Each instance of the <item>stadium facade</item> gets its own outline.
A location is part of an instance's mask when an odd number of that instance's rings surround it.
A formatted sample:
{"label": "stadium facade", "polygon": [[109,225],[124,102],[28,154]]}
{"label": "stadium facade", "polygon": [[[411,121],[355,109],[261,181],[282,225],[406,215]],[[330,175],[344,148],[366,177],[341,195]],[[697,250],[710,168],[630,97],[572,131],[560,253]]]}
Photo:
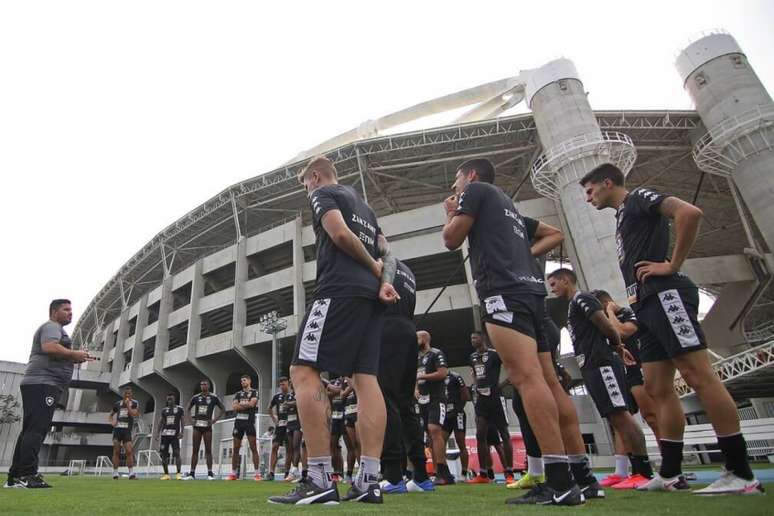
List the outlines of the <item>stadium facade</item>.
{"label": "stadium facade", "polygon": [[[88,348],[102,359],[75,369],[72,387],[54,419],[60,442],[50,442],[58,459],[92,459],[109,453],[108,410],[123,386],[132,385],[142,410],[138,450],[156,445],[148,435],[167,392],[174,392],[184,403],[197,391],[200,378],[208,378],[228,407],[244,372],[253,375],[264,411],[272,392],[272,368],[287,373],[297,328],[315,282],[314,237],[305,193],[295,177],[309,155],[324,153],[336,163],[342,183],[353,185],[373,207],[395,252],[417,273],[417,324],[433,334],[433,345],[446,351],[451,366],[468,379],[469,332],[480,328],[479,301],[473,288],[467,247],[451,252],[444,248],[440,234],[445,218],[441,205],[461,160],[487,156],[497,165],[497,184],[510,194],[524,214],[564,229],[567,241],[551,258],[572,263],[584,288],[603,288],[620,301],[627,299],[617,264],[613,214],[597,212],[586,204],[576,180],[598,163],[615,162],[626,172],[630,187],[646,186],[691,200],[705,211],[705,223],[683,270],[717,300],[703,322],[720,373],[746,417],[774,418],[774,290],[772,285],[774,233],[774,104],[732,36],[715,32],[696,41],[679,54],[677,68],[697,111],[593,111],[574,65],[564,58],[512,77],[436,99],[367,123],[311,149],[278,169],[231,186],[161,231],[129,260],[85,308],[73,332],[75,345]],[[600,461],[613,454],[609,433],[584,391],[573,359],[562,359],[577,381],[574,393],[585,439]],[[450,125],[406,133],[388,134],[390,130],[416,118],[468,106],[472,107]],[[690,423],[706,422],[689,388],[676,378]],[[287,327],[276,334],[276,354],[261,316],[274,310]],[[566,305],[552,299],[550,313],[560,325],[566,318]],[[507,112],[524,99],[532,112],[510,116]],[[514,432],[518,421],[508,409]],[[438,301],[424,314],[444,286]]]}

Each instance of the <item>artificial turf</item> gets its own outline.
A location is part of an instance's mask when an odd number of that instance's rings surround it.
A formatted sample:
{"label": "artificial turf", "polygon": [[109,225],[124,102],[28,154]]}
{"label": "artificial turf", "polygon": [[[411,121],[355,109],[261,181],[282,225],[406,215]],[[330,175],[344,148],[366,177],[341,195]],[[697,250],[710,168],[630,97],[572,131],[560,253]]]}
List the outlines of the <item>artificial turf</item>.
{"label": "artificial turf", "polygon": [[[195,516],[214,514],[274,514],[300,512],[320,512],[342,514],[431,514],[488,516],[492,514],[522,513],[527,514],[562,514],[575,513],[587,515],[605,514],[690,515],[711,516],[774,515],[774,495],[750,496],[699,497],[688,493],[642,493],[607,489],[607,500],[593,500],[580,507],[509,507],[504,504],[505,499],[524,492],[505,489],[504,485],[459,485],[440,488],[435,492],[386,496],[384,505],[372,505],[348,503],[337,506],[290,507],[267,504],[267,496],[286,493],[293,486],[280,482],[257,482],[244,480],[233,482],[200,480],[192,481],[160,481],[156,479],[120,480],[93,476],[63,477],[50,475],[45,478],[55,488],[34,490],[16,489],[0,489],[0,514],[11,516],[42,513],[48,516],[79,515],[144,516],[162,514],[168,516],[180,514]],[[767,488],[774,491],[774,484],[768,484]],[[344,485],[339,490],[344,494]]]}

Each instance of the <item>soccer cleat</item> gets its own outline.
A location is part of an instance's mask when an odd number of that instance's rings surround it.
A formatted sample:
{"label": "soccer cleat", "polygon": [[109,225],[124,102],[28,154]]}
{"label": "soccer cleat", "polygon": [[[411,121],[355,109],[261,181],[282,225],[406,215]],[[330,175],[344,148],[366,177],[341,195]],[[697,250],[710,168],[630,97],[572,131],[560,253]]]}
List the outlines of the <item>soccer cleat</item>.
{"label": "soccer cleat", "polygon": [[168,474],[163,474],[160,478],[160,480],[170,480],[170,475]]}
{"label": "soccer cleat", "polygon": [[112,479],[117,480],[121,477],[120,476],[118,472],[114,472],[112,475]]}
{"label": "soccer cleat", "polygon": [[437,476],[434,480],[433,482],[434,486],[442,486],[453,485],[457,482],[453,479],[455,478],[449,477]]}
{"label": "soccer cleat", "polygon": [[549,505],[572,506],[581,505],[585,503],[585,499],[580,489],[577,485],[573,485],[571,489],[560,493],[555,490],[546,484],[539,484],[522,497],[507,499],[505,504],[512,505]]}
{"label": "soccer cleat", "polygon": [[183,476],[181,473],[177,473],[175,478],[177,479],[175,480],[183,480],[184,477]]}
{"label": "soccer cleat", "polygon": [[506,485],[515,482],[513,473],[506,473],[504,476],[504,478]]}
{"label": "soccer cleat", "polygon": [[254,481],[258,482],[263,480],[263,479],[259,472],[258,474],[257,471],[254,476]]}
{"label": "soccer cleat", "polygon": [[545,475],[534,476],[526,472],[520,479],[516,481],[506,485],[507,488],[512,489],[532,489],[537,485],[545,482]]}
{"label": "soccer cleat", "polygon": [[640,486],[648,483],[651,479],[639,474],[629,476],[629,477],[624,480],[612,486],[613,489],[622,490],[632,489],[636,489]]}
{"label": "soccer cleat", "polygon": [[287,474],[286,474],[283,480],[284,482],[288,482],[289,483],[294,482],[298,480],[293,473],[289,473]]}
{"label": "soccer cleat", "polygon": [[227,481],[234,481],[238,480],[237,474],[231,473],[227,475],[225,479]]}
{"label": "soccer cleat", "polygon": [[190,472],[182,478],[186,481],[191,480],[195,480],[195,476],[193,472]]}
{"label": "soccer cleat", "polygon": [[271,472],[267,474],[267,476],[266,480],[270,481],[274,481],[275,479],[275,474],[272,472]]}
{"label": "soccer cleat", "polygon": [[296,485],[293,490],[286,495],[282,496],[273,496],[268,499],[268,502],[273,504],[304,505],[318,504],[327,505],[338,505],[340,501],[336,484],[332,483],[330,487],[326,488],[319,487],[309,480],[303,480]]}
{"label": "soccer cleat", "polygon": [[9,476],[6,482],[2,487],[7,489],[14,488],[24,488],[27,486],[24,486],[20,483],[19,483],[17,479]]}
{"label": "soccer cleat", "polygon": [[15,479],[15,484],[19,485],[16,487],[31,489],[46,488],[50,488],[51,486],[43,480],[40,475],[25,475],[27,476],[22,476]]}
{"label": "soccer cleat", "polygon": [[581,492],[586,500],[591,499],[601,499],[605,498],[605,493],[600,484],[596,481],[588,485],[583,486],[579,486]]}
{"label": "soccer cleat", "polygon": [[386,480],[379,483],[380,488],[384,494],[403,494],[408,493],[407,486],[405,481],[401,479],[397,484],[393,484]]}
{"label": "soccer cleat", "polygon": [[765,494],[763,487],[757,479],[747,480],[740,477],[729,471],[723,471],[722,475],[710,485],[702,489],[697,490],[692,493],[705,496],[714,495],[726,495],[730,494],[745,495],[760,495]]}
{"label": "soccer cleat", "polygon": [[603,479],[599,484],[603,487],[611,487],[626,480],[629,477],[625,477],[614,474],[610,474]]}
{"label": "soccer cleat", "polygon": [[383,504],[383,498],[382,491],[379,484],[373,483],[368,486],[366,490],[362,490],[354,484],[351,486],[347,493],[342,499],[344,501],[354,501],[363,503],[378,504]]}
{"label": "soccer cleat", "polygon": [[213,473],[212,472],[208,472],[208,476],[207,480],[215,480],[215,477]]}
{"label": "soccer cleat", "polygon": [[476,477],[472,479],[465,482],[467,484],[487,484],[491,483],[490,479],[486,476],[478,475]]}
{"label": "soccer cleat", "polygon": [[137,478],[136,474],[134,473],[130,473],[128,477],[129,480],[136,480]]}
{"label": "soccer cleat", "polygon": [[415,493],[430,492],[435,491],[435,487],[432,482],[429,478],[421,482],[417,482],[413,479],[406,483],[406,488],[408,493]]}
{"label": "soccer cleat", "polygon": [[678,476],[670,478],[662,478],[657,472],[652,479],[636,488],[638,491],[663,491],[672,492],[686,489],[683,484],[687,485],[684,478],[682,476]]}

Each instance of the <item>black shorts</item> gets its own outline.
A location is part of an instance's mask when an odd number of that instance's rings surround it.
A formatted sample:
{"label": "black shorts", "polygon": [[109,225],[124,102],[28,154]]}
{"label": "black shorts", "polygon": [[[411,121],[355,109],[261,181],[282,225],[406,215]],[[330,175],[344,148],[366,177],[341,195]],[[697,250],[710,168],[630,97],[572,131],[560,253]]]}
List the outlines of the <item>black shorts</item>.
{"label": "black shorts", "polygon": [[705,337],[697,318],[699,302],[698,288],[687,288],[666,290],[649,296],[636,305],[635,312],[639,325],[640,343],[640,361],[647,362],[667,360],[686,353],[707,348]]}
{"label": "black shorts", "polygon": [[113,428],[112,440],[115,442],[126,443],[132,443],[132,439],[131,430],[127,428]]}
{"label": "black shorts", "polygon": [[383,305],[377,300],[362,298],[327,298],[314,300],[311,307],[302,320],[297,337],[292,364],[310,366],[320,371],[327,371],[335,375],[350,376],[354,373],[359,373],[376,375],[378,373]]}
{"label": "black shorts", "polygon": [[278,425],[274,430],[273,443],[277,443],[280,445],[285,445],[287,438],[287,429],[285,425],[280,426]]}
{"label": "black shorts", "polygon": [[240,439],[244,438],[245,435],[255,437],[256,435],[256,428],[254,422],[236,420],[234,424],[232,435],[235,438]]}
{"label": "black shorts", "polygon": [[345,422],[345,426],[351,428],[355,428],[356,423],[358,418],[358,416],[357,412],[347,415],[345,415],[344,422]]}
{"label": "black shorts", "polygon": [[[466,428],[466,414],[464,410],[459,411],[457,410],[448,410],[448,406],[445,420],[443,424],[443,431],[450,435],[454,432],[459,431],[465,432]],[[458,447],[464,445],[464,443],[458,443]]]}
{"label": "black shorts", "polygon": [[484,419],[492,426],[498,428],[507,427],[508,423],[505,414],[499,395],[484,396],[478,395],[477,400],[474,406],[476,416]]}
{"label": "black shorts", "polygon": [[498,431],[497,427],[490,425],[487,430],[487,445],[492,446],[496,446],[502,444],[502,440]]}
{"label": "black shorts", "polygon": [[426,404],[420,404],[421,417],[425,430],[431,424],[443,427],[445,423],[447,414],[446,413],[446,401],[437,401],[431,400]]}
{"label": "black shorts", "polygon": [[345,419],[331,419],[331,434],[336,437],[340,437],[346,432],[345,427]]}
{"label": "black shorts", "polygon": [[616,362],[607,366],[580,369],[587,390],[601,416],[606,417],[619,410],[631,410],[631,396],[626,381],[624,366]]}
{"label": "black shorts", "polygon": [[193,426],[193,435],[202,434],[212,433],[212,426],[208,426],[202,427]]}
{"label": "black shorts", "polygon": [[641,367],[639,364],[634,366],[626,366],[625,370],[626,376],[626,381],[629,388],[630,389],[637,386],[644,386],[644,379]]}
{"label": "black shorts", "polygon": [[484,322],[508,328],[535,339],[538,346],[538,352],[551,352],[551,348],[543,332],[544,296],[532,294],[519,295],[521,296],[505,295],[492,295],[484,299],[482,305],[482,318]]}
{"label": "black shorts", "polygon": [[292,437],[291,434],[295,432],[297,432],[301,430],[300,422],[297,420],[293,421],[288,421],[287,425],[286,426],[286,431],[288,435],[288,437]]}
{"label": "black shorts", "polygon": [[174,455],[178,455],[180,450],[180,440],[175,436],[161,436],[160,445],[160,455],[163,457],[169,455],[169,450],[171,446]]}

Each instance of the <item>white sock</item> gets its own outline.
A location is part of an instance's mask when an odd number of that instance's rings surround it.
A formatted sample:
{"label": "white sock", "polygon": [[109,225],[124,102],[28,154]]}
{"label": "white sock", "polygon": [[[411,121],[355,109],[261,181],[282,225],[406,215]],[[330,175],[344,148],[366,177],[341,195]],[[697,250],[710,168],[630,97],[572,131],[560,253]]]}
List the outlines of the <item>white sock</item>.
{"label": "white sock", "polygon": [[130,475],[133,474],[133,469],[134,468],[130,467],[128,469]]}
{"label": "white sock", "polygon": [[542,457],[535,457],[527,456],[528,466],[528,473],[530,476],[534,476],[538,477],[544,475],[544,467]]}
{"label": "white sock", "polygon": [[370,484],[375,483],[378,481],[380,463],[380,459],[378,458],[366,456],[361,456],[360,461],[360,465],[355,483],[358,488],[362,490],[366,490]]}
{"label": "white sock", "polygon": [[620,477],[628,477],[629,460],[628,456],[624,455],[615,455],[615,460],[616,468],[614,474]]}
{"label": "white sock", "polygon": [[331,457],[329,454],[328,456],[316,457],[309,457],[307,466],[309,477],[313,483],[319,487],[326,489],[331,486],[331,476],[333,472]]}
{"label": "white sock", "polygon": [[113,471],[114,475],[118,475],[118,468],[114,468]]}

